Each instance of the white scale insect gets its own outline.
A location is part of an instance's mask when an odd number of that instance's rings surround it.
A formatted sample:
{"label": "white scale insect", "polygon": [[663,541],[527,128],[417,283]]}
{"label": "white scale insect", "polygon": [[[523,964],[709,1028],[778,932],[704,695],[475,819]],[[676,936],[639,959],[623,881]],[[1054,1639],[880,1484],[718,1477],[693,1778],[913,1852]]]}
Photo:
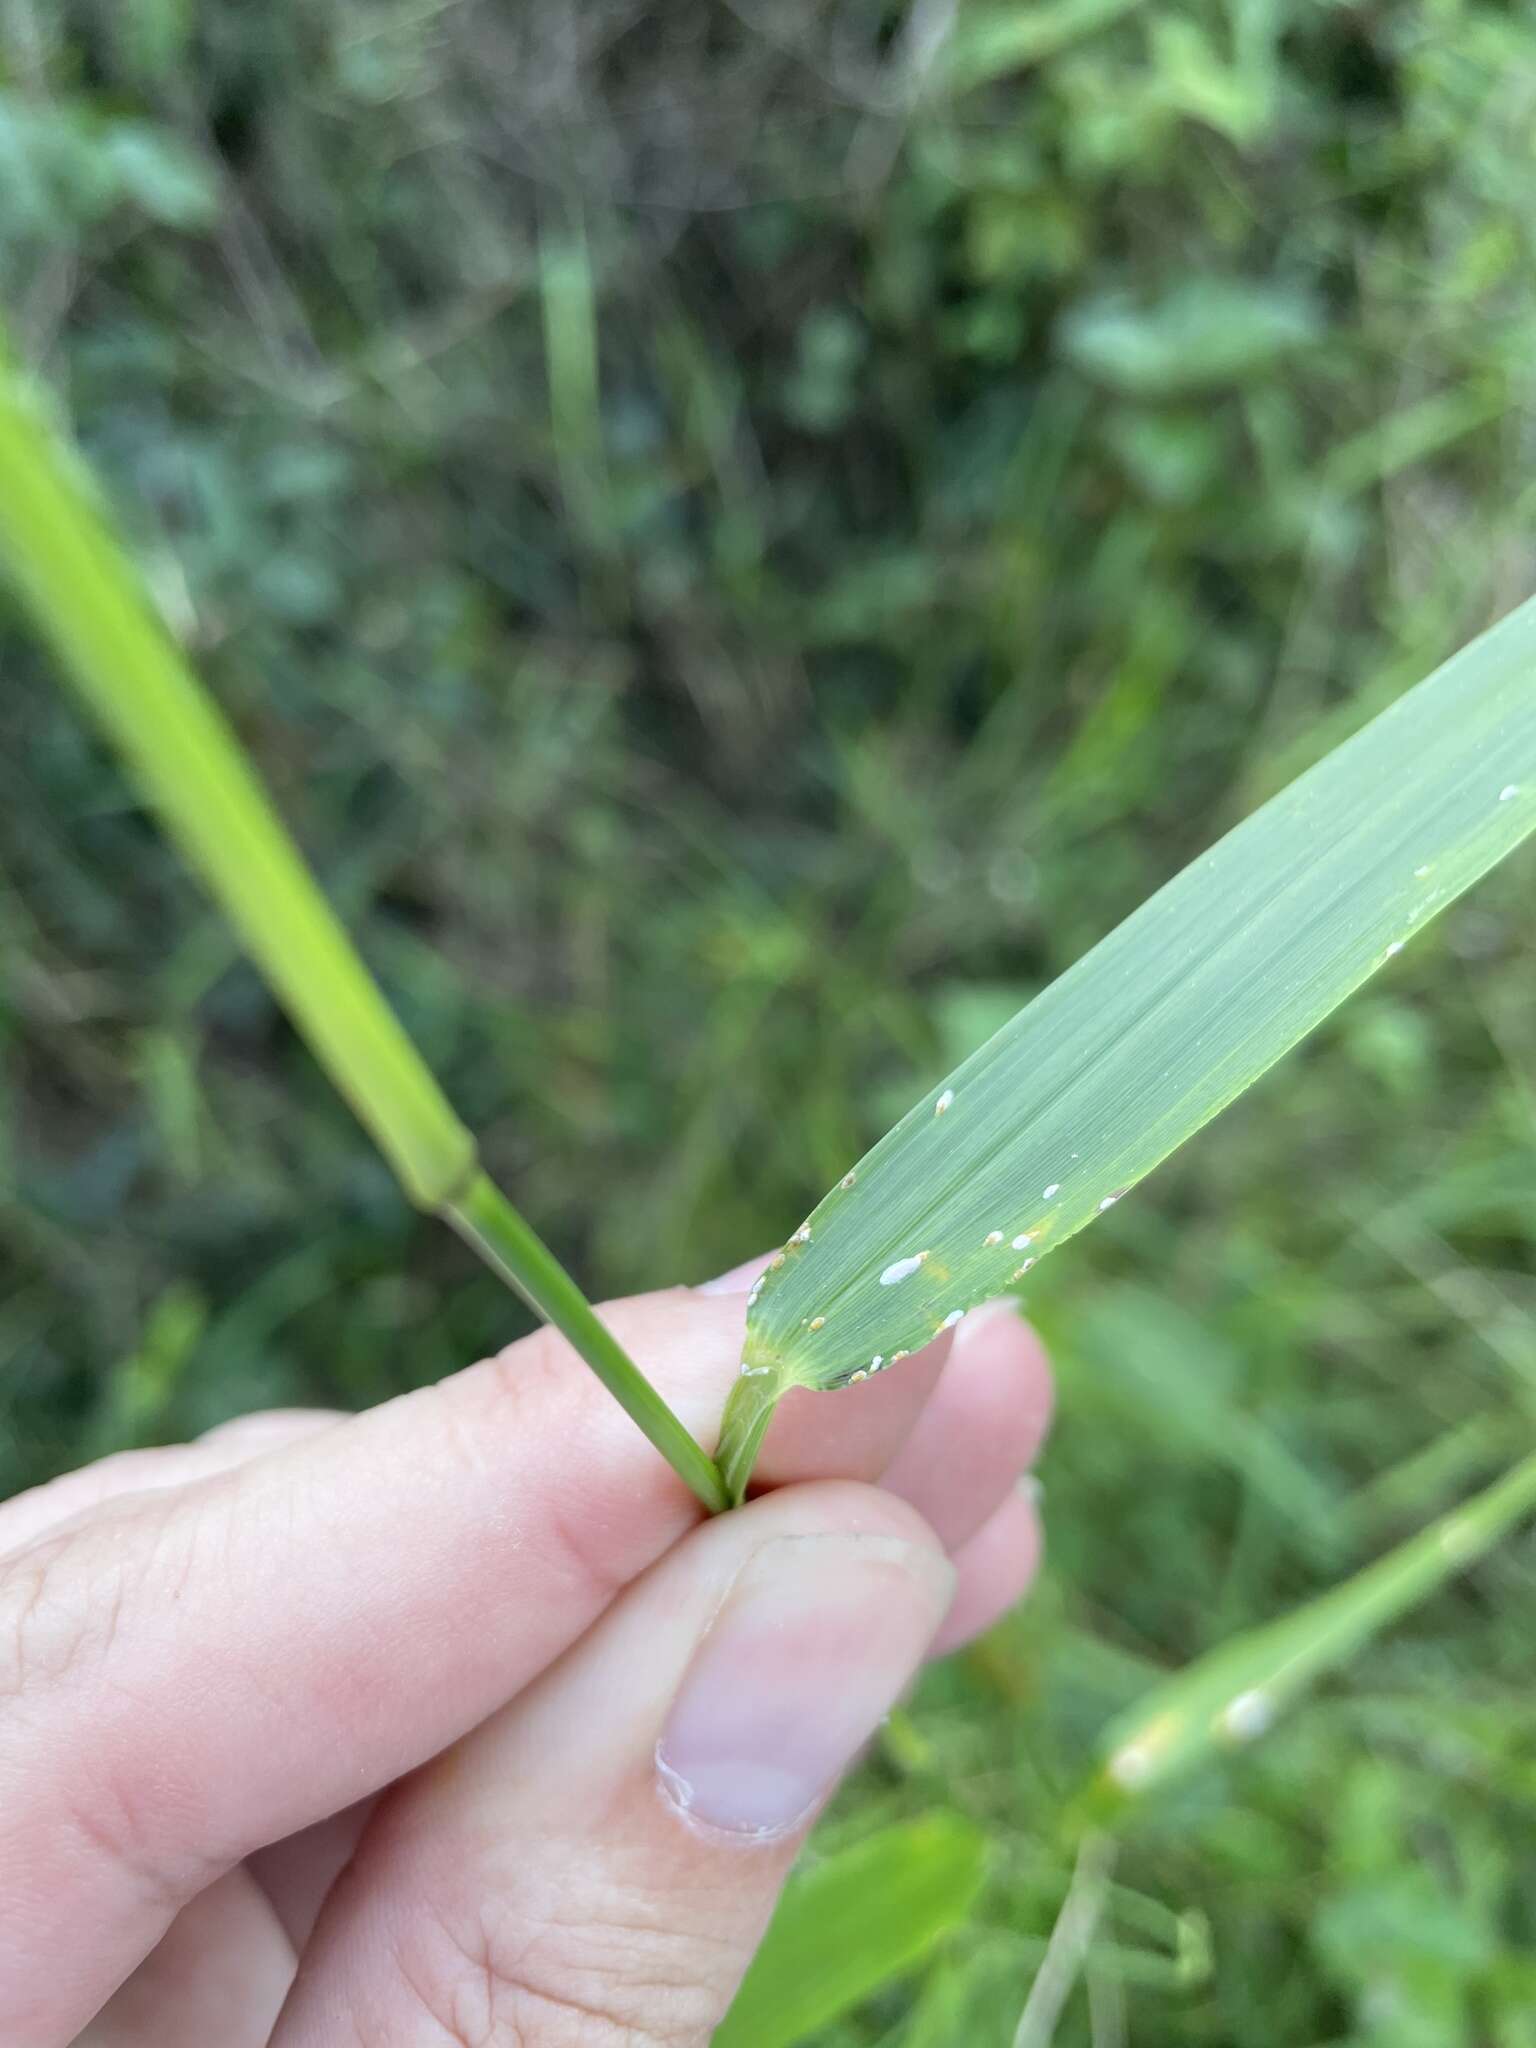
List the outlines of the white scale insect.
{"label": "white scale insect", "polygon": [[879,1277],[879,1285],[884,1286],[893,1285],[917,1272],[929,1256],[926,1250],[915,1255],[895,1261],[884,1269]]}

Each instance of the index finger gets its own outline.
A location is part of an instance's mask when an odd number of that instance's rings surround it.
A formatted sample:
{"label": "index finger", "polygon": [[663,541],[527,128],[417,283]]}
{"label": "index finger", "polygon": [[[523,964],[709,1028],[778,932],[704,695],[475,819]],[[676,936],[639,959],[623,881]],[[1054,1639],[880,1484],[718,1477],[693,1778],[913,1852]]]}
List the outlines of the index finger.
{"label": "index finger", "polygon": [[[30,2047],[69,2039],[158,1938],[179,1905],[241,1857],[362,1797],[434,1755],[494,1711],[581,1635],[612,1597],[699,1517],[695,1500],[557,1337],[540,1331],[491,1361],[193,1486],[113,1501],[0,1562],[0,2038]],[[745,1298],[672,1291],[614,1305],[604,1315],[706,1443],[739,1358]],[[843,1404],[842,1455],[854,1477],[878,1473],[930,1382],[915,1375],[899,1415],[883,1404]]]}

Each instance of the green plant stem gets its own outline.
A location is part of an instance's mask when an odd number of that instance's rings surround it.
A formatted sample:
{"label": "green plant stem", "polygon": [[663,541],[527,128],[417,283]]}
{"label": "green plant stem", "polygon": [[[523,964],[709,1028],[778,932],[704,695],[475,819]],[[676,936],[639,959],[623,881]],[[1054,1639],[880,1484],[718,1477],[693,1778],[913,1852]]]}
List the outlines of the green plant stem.
{"label": "green plant stem", "polygon": [[478,1167],[476,1146],[384,998],[272,806],[225,718],[194,675],[147,600],[128,557],[97,505],[91,480],[17,375],[0,335],[0,558],[43,641],[122,755],[145,797],[221,906],[296,1026],[384,1154],[415,1205],[446,1218],[501,1277],[562,1332],[708,1509],[718,1511],[727,1500],[717,1469],[594,1313],[573,1280]]}
{"label": "green plant stem", "polygon": [[1110,1724],[1102,1739],[1104,1762],[1068,1821],[1109,1819],[1214,1752],[1257,1737],[1306,1686],[1356,1652],[1365,1642],[1487,1552],[1536,1508],[1536,1455],[1532,1453],[1483,1490],[1353,1576],[1288,1615],[1222,1644],[1148,1693]]}
{"label": "green plant stem", "polygon": [[778,1402],[796,1381],[771,1365],[755,1365],[750,1346],[743,1370],[733,1386],[722,1415],[716,1461],[731,1507],[742,1504],[758,1454]]}
{"label": "green plant stem", "polygon": [[712,1513],[729,1505],[721,1473],[598,1318],[569,1275],[487,1175],[479,1173],[461,1200],[447,1205],[442,1213],[468,1244],[521,1295],[538,1314],[568,1337],[597,1376]]}
{"label": "green plant stem", "polygon": [[1062,2013],[1080,1976],[1109,1899],[1111,1877],[1119,1847],[1113,1836],[1095,1829],[1082,1837],[1073,1877],[1016,2028],[1011,2048],[1048,2048],[1055,2038]]}

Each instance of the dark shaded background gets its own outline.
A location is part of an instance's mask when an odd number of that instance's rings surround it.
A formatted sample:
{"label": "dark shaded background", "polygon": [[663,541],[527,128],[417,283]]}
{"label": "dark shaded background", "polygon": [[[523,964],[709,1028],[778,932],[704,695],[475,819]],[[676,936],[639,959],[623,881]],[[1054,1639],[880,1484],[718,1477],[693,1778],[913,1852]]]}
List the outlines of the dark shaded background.
{"label": "dark shaded background", "polygon": [[[1034,5],[433,0],[10,0],[0,8],[0,281],[20,344],[59,390],[172,618],[502,1180],[597,1293],[705,1275],[773,1241],[927,1083],[1244,810],[1532,587],[1536,21],[1514,0],[1036,0]],[[1053,1563],[1031,1610],[933,1677],[826,1828],[826,1841],[950,1801],[997,1838],[996,1877],[972,1932],[827,2042],[933,2048],[1007,2041],[1069,1869],[1054,1829],[1105,1717],[1158,1674],[1342,1577],[1527,1447],[1536,1406],[1536,1027],[1529,857],[1481,889],[1145,1192],[1042,1271],[1031,1305],[1058,1351],[1065,1411],[1046,1470]],[[123,1443],[174,1438],[264,1402],[372,1402],[515,1335],[520,1313],[447,1235],[417,1220],[40,661],[13,634],[0,670],[0,1491]],[[1536,2042],[1532,1544],[1521,1539],[1439,1597],[1239,1762],[1216,1763],[1136,1822],[1092,1984],[1059,2035],[1065,2043],[1516,2048]]]}

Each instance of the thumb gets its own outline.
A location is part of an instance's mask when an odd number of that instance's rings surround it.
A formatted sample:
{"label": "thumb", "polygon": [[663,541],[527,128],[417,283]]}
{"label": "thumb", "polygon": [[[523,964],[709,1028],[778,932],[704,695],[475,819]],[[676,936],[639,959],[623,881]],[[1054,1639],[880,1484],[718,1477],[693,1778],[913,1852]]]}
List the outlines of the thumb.
{"label": "thumb", "polygon": [[785,1489],[696,1530],[621,1598],[589,1635],[522,1697],[385,1800],[321,1920],[274,2038],[274,2048],[319,2048],[341,2034],[382,2044],[420,2041],[646,2043],[702,2048],[720,2020],[757,1945],[802,1835],[833,1785],[914,1674],[949,1605],[954,1574],[928,1527],[898,1499],[863,1486],[831,1482]]}

